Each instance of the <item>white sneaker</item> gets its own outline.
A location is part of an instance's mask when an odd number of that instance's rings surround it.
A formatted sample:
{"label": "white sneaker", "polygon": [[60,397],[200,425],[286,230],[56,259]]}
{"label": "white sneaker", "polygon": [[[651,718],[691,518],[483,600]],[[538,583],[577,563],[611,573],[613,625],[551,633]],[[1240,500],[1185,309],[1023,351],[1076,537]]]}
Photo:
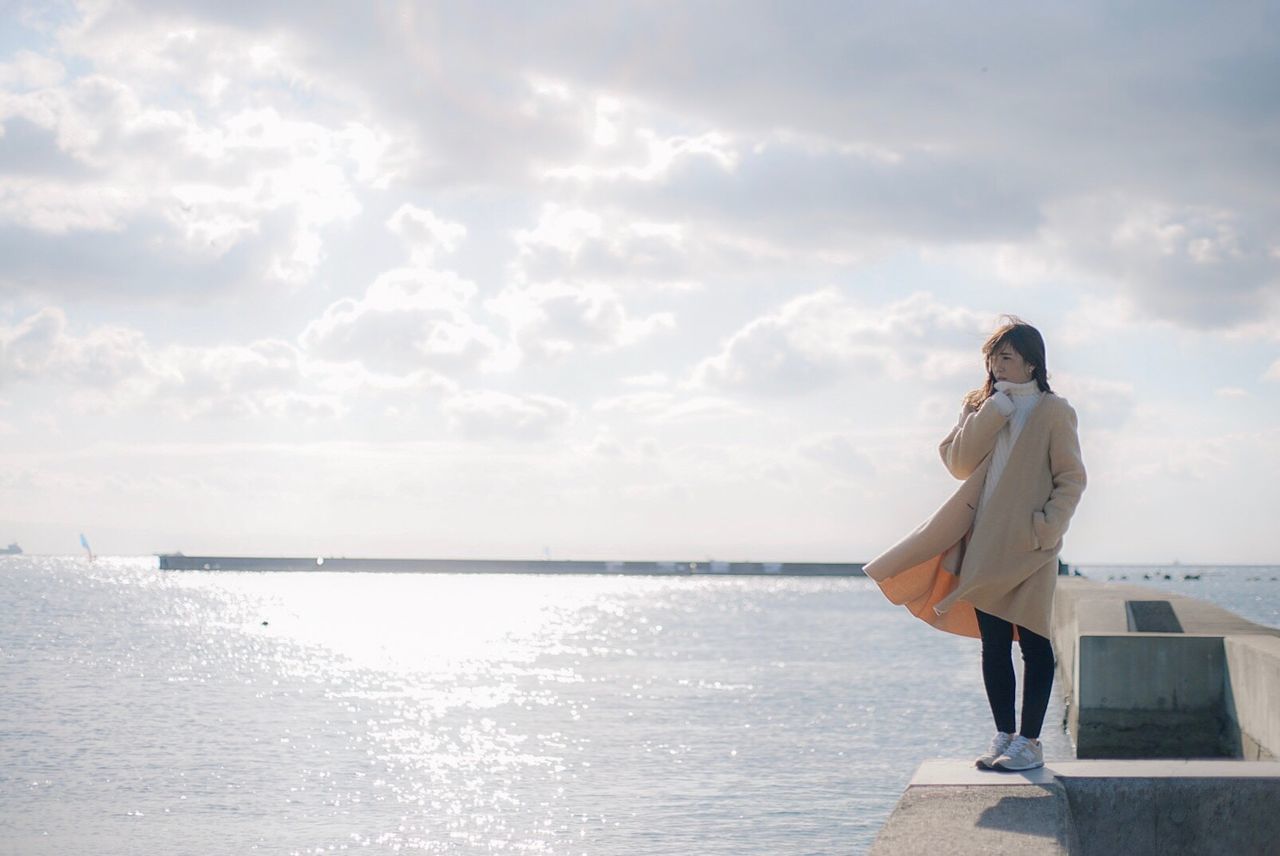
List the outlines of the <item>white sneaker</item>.
{"label": "white sneaker", "polygon": [[1020,771],[1043,767],[1044,763],[1042,746],[1038,740],[1033,740],[1020,735],[1013,739],[1006,750],[992,764],[993,769],[1008,771]]}
{"label": "white sneaker", "polygon": [[1004,732],[997,732],[993,738],[987,752],[975,759],[975,766],[981,769],[991,769],[994,762],[1003,755],[1013,739],[1012,735]]}

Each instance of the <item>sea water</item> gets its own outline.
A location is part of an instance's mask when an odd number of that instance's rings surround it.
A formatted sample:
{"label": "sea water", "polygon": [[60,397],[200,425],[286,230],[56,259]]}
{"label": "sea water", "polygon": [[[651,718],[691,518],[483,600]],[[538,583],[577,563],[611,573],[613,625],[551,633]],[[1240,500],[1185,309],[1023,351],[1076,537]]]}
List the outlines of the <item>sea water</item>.
{"label": "sea water", "polygon": [[[17,854],[262,853],[808,854],[865,852],[921,760],[971,757],[984,749],[992,729],[981,684],[977,641],[936,632],[892,605],[864,578],[678,577],[160,572],[154,559],[3,558],[0,569],[0,852]],[[1262,606],[1252,617],[1276,621],[1273,572],[1248,582],[1214,571],[1200,590]],[[1071,757],[1056,692],[1043,735],[1048,759]]]}

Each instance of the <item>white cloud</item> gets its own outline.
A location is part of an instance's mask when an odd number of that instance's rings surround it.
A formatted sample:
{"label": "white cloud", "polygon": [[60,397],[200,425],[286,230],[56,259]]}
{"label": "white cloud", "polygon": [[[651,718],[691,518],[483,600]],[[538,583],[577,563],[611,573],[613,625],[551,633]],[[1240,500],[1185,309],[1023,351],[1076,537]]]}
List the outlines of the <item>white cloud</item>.
{"label": "white cloud", "polygon": [[[57,33],[63,51],[97,68],[79,82],[137,122],[85,120],[60,132],[65,151],[118,159],[113,141],[156,153],[165,171],[191,186],[191,154],[220,147],[218,127],[232,128],[231,159],[260,160],[245,132],[256,124],[295,171],[259,183],[276,205],[264,213],[241,198],[218,197],[174,215],[187,253],[216,252],[261,239],[257,262],[277,278],[303,283],[324,259],[322,230],[353,216],[363,188],[386,187],[396,171],[435,186],[499,185],[528,191],[538,175],[578,176],[537,191],[630,212],[624,218],[679,224],[687,243],[653,242],[658,275],[698,252],[695,279],[707,272],[705,252],[686,240],[778,252],[854,260],[908,246],[994,246],[1008,271],[1037,278],[1062,269],[1121,283],[1147,310],[1189,326],[1230,326],[1248,321],[1276,280],[1275,208],[1246,191],[1267,173],[1249,156],[1258,128],[1230,105],[1262,96],[1253,90],[1220,97],[1222,57],[1243,63],[1266,52],[1243,13],[1209,18],[1185,9],[1152,42],[1152,75],[1137,78],[1130,47],[1085,6],[1068,22],[1008,21],[1011,37],[993,43],[959,10],[935,10],[906,39],[888,14],[865,9],[791,16],[781,37],[774,12],[753,5],[736,11],[731,39],[710,10],[680,17],[678,25],[641,6],[620,6],[613,24],[671,35],[675,43],[698,47],[680,62],[631,55],[624,68],[601,50],[597,15],[565,16],[554,26],[535,10],[522,10],[510,23],[521,39],[494,30],[484,8],[416,12],[337,23],[328,16],[289,16],[287,9],[175,8],[142,4],[97,6]],[[52,184],[42,192],[10,187],[10,213],[49,228],[117,228],[159,200],[134,201]],[[1090,43],[1089,70],[1066,75],[1026,60],[1015,46],[1035,43],[1066,63],[1075,44]],[[52,92],[75,89],[50,68],[23,74]],[[981,66],[957,46],[965,32],[985,42]],[[1012,113],[991,109],[993,90],[1026,107]],[[770,47],[744,63],[738,53],[755,35]],[[1183,32],[1216,33],[1213,49],[1181,39]],[[1142,97],[1153,79],[1170,90],[1167,98]],[[1226,284],[1227,299],[1205,297],[1208,282]],[[36,66],[31,52],[10,65]]]}
{"label": "white cloud", "polygon": [[[363,210],[357,194],[364,188],[385,187],[393,171],[394,142],[388,132],[349,113],[318,119],[289,73],[261,59],[264,51],[217,27],[174,28],[161,22],[136,20],[139,30],[90,39],[85,33],[111,14],[104,9],[87,16],[85,27],[62,31],[65,49],[99,70],[69,78],[26,53],[0,69],[0,161],[15,160],[29,167],[0,177],[0,228],[5,229],[10,271],[37,270],[45,292],[75,293],[83,289],[85,278],[107,279],[111,286],[137,292],[170,290],[173,268],[196,267],[240,250],[236,264],[247,267],[236,278],[180,277],[217,290],[265,278],[296,284],[306,283],[326,257],[322,233],[333,225],[348,222]],[[116,253],[132,261],[132,271],[114,270],[93,253],[72,254],[49,266],[48,238],[86,233],[111,233]],[[213,101],[200,94],[210,89],[220,93]]]}
{"label": "white cloud", "polygon": [[1141,309],[1130,296],[1120,294],[1098,295],[1086,294],[1077,300],[1073,309],[1069,311],[1060,326],[1060,336],[1062,343],[1074,346],[1084,346],[1106,340],[1117,340],[1139,328],[1167,324],[1142,315]]}
{"label": "white cloud", "polygon": [[536,440],[545,438],[566,424],[572,415],[572,407],[567,403],[554,397],[538,395],[515,395],[493,390],[471,390],[459,394],[445,401],[442,406],[456,431],[470,440],[496,439]]}
{"label": "white cloud", "polygon": [[657,288],[686,290],[698,287],[697,270],[700,263],[710,261],[704,247],[689,238],[687,227],[678,222],[640,221],[620,211],[601,211],[550,203],[542,206],[534,227],[516,232],[518,252],[512,267],[513,278],[520,283],[567,280],[598,282],[605,281],[630,288]]}
{"label": "white cloud", "polygon": [[63,81],[67,71],[60,62],[32,51],[23,49],[16,52],[11,60],[0,64],[0,87],[16,90],[44,89],[55,86]]}
{"label": "white cloud", "polygon": [[644,148],[644,157],[635,164],[600,166],[582,162],[544,169],[541,177],[547,180],[570,180],[587,183],[602,182],[610,183],[625,180],[646,183],[659,181],[691,160],[704,162],[721,171],[732,173],[738,164],[739,156],[729,138],[724,134],[712,131],[691,137],[662,137],[650,129],[639,129],[636,133]]}
{"label": "white cloud", "polygon": [[673,393],[654,391],[649,392],[631,393],[618,396],[612,396],[600,399],[593,404],[593,409],[602,413],[619,412],[625,414],[649,414],[666,410],[675,399]]}
{"label": "white cloud", "polygon": [[467,230],[463,224],[442,219],[428,210],[407,203],[400,206],[387,221],[387,227],[407,245],[412,260],[420,267],[432,263],[438,254],[452,253],[466,235]]}
{"label": "white cloud", "polygon": [[851,375],[882,376],[891,380],[917,379],[921,381],[952,380],[972,373],[979,360],[974,355],[992,325],[993,315],[945,305],[924,293],[881,307],[860,305],[830,289],[793,299],[779,309],[754,320],[730,337],[718,354],[701,362],[692,373],[695,385],[773,396],[803,394]]}
{"label": "white cloud", "polygon": [[506,320],[523,355],[537,359],[563,356],[581,348],[610,349],[631,345],[676,326],[671,313],[653,313],[642,318],[633,318],[614,291],[605,285],[591,284],[576,285],[560,282],[550,282],[509,288],[485,303],[486,310]]}
{"label": "white cloud", "polygon": [[540,250],[549,250],[572,257],[576,255],[587,241],[602,238],[604,231],[603,217],[596,213],[580,208],[568,208],[554,204],[544,206],[539,213],[538,223],[530,229],[517,231],[516,238],[522,255],[530,255]]}
{"label": "white cloud", "polygon": [[1134,410],[1137,394],[1131,382],[1059,373],[1051,370],[1049,381],[1054,391],[1068,399],[1079,415],[1083,430],[1116,428],[1126,422]]}
{"label": "white cloud", "polygon": [[872,458],[856,439],[844,434],[825,434],[808,438],[800,443],[796,450],[800,457],[817,465],[825,476],[865,483],[876,472]]}
{"label": "white cloud", "polygon": [[643,374],[621,378],[621,383],[629,386],[640,387],[664,387],[669,385],[671,381],[670,377],[664,373],[660,372],[651,372]]}
{"label": "white cloud", "polygon": [[123,387],[138,391],[147,391],[176,376],[176,372],[146,346],[145,339],[138,331],[117,327],[101,327],[81,336],[69,332],[66,314],[57,307],[45,307],[8,329],[0,328],[0,362],[6,382],[33,382],[49,381],[94,390],[108,391]]}
{"label": "white cloud", "polygon": [[424,371],[453,375],[478,371],[501,351],[503,345],[488,328],[474,320],[470,313],[477,285],[450,271],[433,266],[438,254],[452,252],[467,232],[464,226],[412,205],[402,205],[387,222],[387,228],[404,242],[412,263],[381,273],[369,286],[361,298],[343,298],[331,304],[320,317],[309,322],[299,339],[308,354],[327,360],[358,363],[375,372],[405,376]]}
{"label": "white cloud", "polygon": [[309,384],[298,349],[280,340],[262,340],[245,345],[175,346],[155,347],[139,330],[103,325],[79,334],[72,330],[63,309],[48,306],[8,328],[0,327],[0,369],[7,385],[25,384],[24,399],[32,387],[65,389],[72,410],[117,413],[144,404],[162,404],[164,413],[181,420],[207,416],[230,419],[264,416],[272,418],[336,418],[346,411],[340,397],[320,390],[306,391]]}
{"label": "white cloud", "polygon": [[326,360],[359,362],[375,371],[404,375],[425,369],[448,374],[475,372],[500,349],[501,343],[487,328],[473,320],[466,310],[475,285],[449,272],[420,268],[399,268],[380,275],[360,299],[344,298],[330,305],[321,316],[308,324],[299,339],[308,353]]}
{"label": "white cloud", "polygon": [[592,410],[605,416],[618,415],[627,417],[627,421],[642,420],[652,424],[682,424],[729,419],[740,419],[753,413],[750,409],[727,398],[707,395],[697,395],[689,396],[671,392],[648,391],[601,398],[592,405]]}
{"label": "white cloud", "polygon": [[518,253],[509,267],[509,283],[500,293],[485,302],[485,309],[505,320],[522,355],[535,360],[565,356],[579,349],[608,350],[632,345],[675,327],[675,316],[669,312],[653,312],[638,318],[624,302],[623,290],[634,296],[647,274],[658,273],[647,253],[651,240],[668,247],[679,241],[678,228],[652,224],[625,224],[586,209],[549,204],[542,206],[535,226],[515,233]]}
{"label": "white cloud", "polygon": [[1039,242],[1025,245],[1020,254],[1050,259],[1049,264],[1061,270],[1078,270],[1091,277],[1098,277],[1136,308],[1125,313],[1131,317],[1144,315],[1194,328],[1230,328],[1245,324],[1274,309],[1275,289],[1280,280],[1280,267],[1268,248],[1270,216],[1218,206],[1178,204],[1114,192],[1062,200],[1048,206],[1046,220],[1040,231]]}
{"label": "white cloud", "polygon": [[[1085,1],[1047,16],[1008,16],[998,24],[964,6],[937,6],[902,28],[900,9],[865,5],[690,7],[677,16],[647,3],[586,4],[402,4],[355,16],[312,5],[98,2],[14,10],[0,81],[0,314],[6,423],[50,471],[76,470],[92,408],[141,451],[164,439],[288,438],[237,472],[315,525],[327,501],[373,533],[401,520],[401,549],[423,548],[411,515],[387,516],[409,470],[418,496],[449,495],[455,531],[477,524],[516,534],[552,476],[580,515],[546,514],[517,539],[575,518],[564,539],[598,537],[601,552],[641,509],[673,544],[735,546],[782,518],[793,550],[845,554],[866,539],[846,526],[851,515],[874,532],[916,515],[912,499],[864,501],[870,476],[926,486],[941,478],[931,446],[954,417],[957,394],[981,377],[977,348],[1010,300],[1045,328],[1057,388],[1077,406],[1097,486],[1117,490],[1132,462],[1097,450],[1112,439],[1181,431],[1134,459],[1153,468],[1162,454],[1188,454],[1183,476],[1152,468],[1162,494],[1194,509],[1206,488],[1248,496],[1239,523],[1264,531],[1265,489],[1231,449],[1196,458],[1196,445],[1235,415],[1262,426],[1274,415],[1267,395],[1238,396],[1206,363],[1253,366],[1265,385],[1280,379],[1273,342],[1280,341],[1280,257],[1270,78],[1274,38],[1252,7],[1124,7]],[[294,444],[324,437],[333,468],[282,481]],[[387,456],[376,474],[364,469],[371,446],[411,436],[427,444]],[[66,515],[57,495],[82,483],[63,479],[44,496],[50,520]],[[224,476],[194,455],[192,478],[213,484]],[[107,459],[87,479],[129,479]],[[1128,548],[1129,537],[1106,535],[1094,552]],[[648,467],[634,451],[646,443],[664,455]],[[160,402],[184,419],[144,420]],[[129,519],[164,520],[163,503]],[[1152,427],[1152,401],[1172,403]],[[435,448],[449,429],[468,439]],[[649,550],[648,531],[627,541]],[[405,463],[438,454],[431,468]]]}

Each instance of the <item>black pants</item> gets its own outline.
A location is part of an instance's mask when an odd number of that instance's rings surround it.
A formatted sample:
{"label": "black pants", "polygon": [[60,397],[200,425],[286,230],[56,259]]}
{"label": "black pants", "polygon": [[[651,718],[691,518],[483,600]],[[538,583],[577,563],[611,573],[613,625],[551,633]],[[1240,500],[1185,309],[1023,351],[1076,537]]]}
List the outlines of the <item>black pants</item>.
{"label": "black pants", "polygon": [[[982,642],[982,670],[987,695],[997,729],[1006,733],[1015,734],[1015,675],[1012,658],[1013,623],[976,610]],[[1031,739],[1039,739],[1052,688],[1055,662],[1050,640],[1018,625],[1018,633],[1024,666],[1023,675],[1023,697],[1020,734]]]}

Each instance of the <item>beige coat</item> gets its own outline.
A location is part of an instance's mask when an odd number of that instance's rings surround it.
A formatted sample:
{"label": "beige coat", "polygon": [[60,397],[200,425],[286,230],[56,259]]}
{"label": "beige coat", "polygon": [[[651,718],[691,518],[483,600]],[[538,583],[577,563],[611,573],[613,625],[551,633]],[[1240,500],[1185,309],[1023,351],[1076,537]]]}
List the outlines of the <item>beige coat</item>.
{"label": "beige coat", "polygon": [[966,406],[957,425],[940,445],[940,454],[949,471],[964,484],[918,528],[864,567],[892,602],[906,606],[913,614],[940,629],[977,638],[976,608],[1048,637],[1059,550],[1070,520],[1087,482],[1078,439],[1076,414],[1067,401],[1050,392],[1041,397],[1015,441],[1003,474],[975,527],[975,513],[996,439],[1007,418],[990,398],[978,409]]}

